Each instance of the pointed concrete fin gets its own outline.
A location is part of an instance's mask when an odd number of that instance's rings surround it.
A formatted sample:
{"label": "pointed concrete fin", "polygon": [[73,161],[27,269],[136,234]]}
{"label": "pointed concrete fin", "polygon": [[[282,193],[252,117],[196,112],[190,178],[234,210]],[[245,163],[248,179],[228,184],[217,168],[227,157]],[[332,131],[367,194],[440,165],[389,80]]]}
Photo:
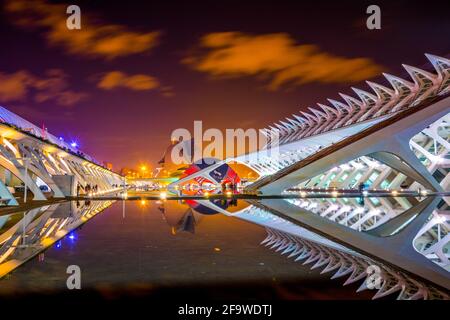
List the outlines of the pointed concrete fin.
{"label": "pointed concrete fin", "polygon": [[404,64],[402,65],[411,77],[416,83],[420,84],[422,81],[419,77],[418,79],[418,74],[419,74],[426,78],[434,83],[436,83],[438,75],[430,73],[430,72],[420,69],[416,67]]}
{"label": "pointed concrete fin", "polygon": [[383,75],[389,82],[396,92],[401,92],[407,90],[411,91],[414,87],[414,83],[411,82],[404,79],[387,73],[383,73]]}
{"label": "pointed concrete fin", "polygon": [[367,276],[366,269],[365,269],[361,267],[356,267],[353,271],[349,278],[345,281],[344,286],[350,284],[351,284],[360,280]]}
{"label": "pointed concrete fin", "polygon": [[322,112],[316,109],[309,107],[308,108],[320,121],[320,117],[322,117],[326,119],[326,115]]}
{"label": "pointed concrete fin", "polygon": [[294,127],[295,128],[300,128],[301,126],[299,122],[298,124],[298,121],[288,118],[285,119],[290,122]]}
{"label": "pointed concrete fin", "polygon": [[366,81],[366,82],[373,91],[375,92],[379,99],[383,100],[391,98],[394,94],[394,90],[392,90],[392,89],[377,83],[369,81]]}
{"label": "pointed concrete fin", "polygon": [[349,106],[356,107],[361,107],[363,103],[360,101],[359,101],[353,97],[350,96],[342,93],[339,93],[339,94],[345,101]]}
{"label": "pointed concrete fin", "polygon": [[305,120],[304,118],[295,114],[292,114],[292,115],[299,123],[303,123]]}
{"label": "pointed concrete fin", "polygon": [[319,120],[314,116],[309,113],[302,111],[301,112],[309,121],[309,123],[317,123]]}
{"label": "pointed concrete fin", "polygon": [[321,273],[322,274],[329,272],[341,266],[342,262],[338,259],[334,257],[333,256],[330,260],[330,262],[328,264]]}
{"label": "pointed concrete fin", "polygon": [[328,99],[329,102],[338,110],[342,112],[343,111],[351,112],[352,110],[351,106],[348,105],[336,100],[332,99]]}
{"label": "pointed concrete fin", "polygon": [[378,99],[377,96],[374,95],[366,91],[356,88],[352,87],[352,89],[365,104],[376,103],[377,99]]}
{"label": "pointed concrete fin", "polygon": [[432,64],[433,66],[436,70],[442,77],[446,75],[444,74],[450,72],[450,61],[449,59],[430,54],[425,54],[425,55],[429,60]]}

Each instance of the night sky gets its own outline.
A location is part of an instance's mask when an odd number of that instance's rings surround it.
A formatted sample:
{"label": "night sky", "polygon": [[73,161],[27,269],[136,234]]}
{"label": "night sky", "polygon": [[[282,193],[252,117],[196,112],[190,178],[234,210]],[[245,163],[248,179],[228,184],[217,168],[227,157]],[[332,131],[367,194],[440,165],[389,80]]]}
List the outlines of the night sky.
{"label": "night sky", "polygon": [[[201,120],[206,128],[261,128],[319,102],[326,103],[327,98],[339,99],[338,92],[352,94],[351,86],[367,89],[363,79],[377,80],[377,75],[384,72],[400,75],[402,63],[420,66],[426,63],[425,52],[444,56],[450,53],[450,25],[448,1],[369,1],[214,1],[85,1],[59,2],[15,0],[1,2],[0,36],[2,45],[0,52],[0,104],[40,126],[45,125],[51,133],[79,142],[81,149],[98,160],[112,162],[116,170],[146,162],[156,165],[170,141],[170,133],[177,128],[192,128],[194,120]],[[381,7],[382,30],[367,30],[366,25],[366,7],[374,2]],[[68,4],[80,5],[82,16],[82,30],[68,30],[65,26],[67,15],[65,11]]]}

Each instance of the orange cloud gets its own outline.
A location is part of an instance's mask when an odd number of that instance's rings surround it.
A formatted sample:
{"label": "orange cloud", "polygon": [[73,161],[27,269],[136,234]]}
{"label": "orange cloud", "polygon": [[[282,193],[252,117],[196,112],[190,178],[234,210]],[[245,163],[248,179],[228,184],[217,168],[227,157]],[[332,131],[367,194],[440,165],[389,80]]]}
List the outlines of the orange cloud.
{"label": "orange cloud", "polygon": [[221,32],[204,35],[200,42],[200,50],[182,60],[183,63],[198,71],[205,72],[217,77],[262,76],[269,79],[268,88],[274,90],[285,84],[299,85],[310,82],[333,83],[351,83],[367,79],[379,74],[384,69],[368,58],[345,58],[322,52],[317,46],[297,44],[291,36],[285,33],[279,33],[259,35],[251,35],[238,32]]}
{"label": "orange cloud", "polygon": [[68,16],[66,12],[67,5],[59,4],[50,4],[43,0],[9,0],[5,6],[5,11],[10,15],[11,19],[16,25],[26,28],[38,28],[42,29],[48,42],[53,45],[59,45],[66,49],[68,53],[91,57],[101,57],[110,59],[148,51],[155,47],[158,43],[160,32],[156,31],[150,32],[134,32],[123,26],[110,24],[108,25],[101,25],[93,21],[93,19],[81,10],[81,30],[68,30],[66,24],[66,20]]}
{"label": "orange cloud", "polygon": [[34,81],[31,75],[26,71],[22,70],[11,74],[8,74],[0,72],[0,100],[5,102],[23,100],[27,95],[30,84]]}
{"label": "orange cloud", "polygon": [[30,98],[36,102],[41,103],[53,100],[56,104],[64,106],[70,106],[75,104],[87,97],[87,94],[80,92],[76,92],[68,89],[67,75],[62,70],[56,69],[46,70],[45,75],[40,77],[33,74],[25,70],[18,71],[10,74],[0,72],[0,98],[0,102],[23,101]]}
{"label": "orange cloud", "polygon": [[129,75],[125,73],[118,71],[112,71],[103,75],[99,82],[97,83],[97,87],[105,90],[109,90],[121,87],[137,91],[142,91],[151,90],[159,87],[160,85],[159,81],[155,78],[151,76],[143,74]]}

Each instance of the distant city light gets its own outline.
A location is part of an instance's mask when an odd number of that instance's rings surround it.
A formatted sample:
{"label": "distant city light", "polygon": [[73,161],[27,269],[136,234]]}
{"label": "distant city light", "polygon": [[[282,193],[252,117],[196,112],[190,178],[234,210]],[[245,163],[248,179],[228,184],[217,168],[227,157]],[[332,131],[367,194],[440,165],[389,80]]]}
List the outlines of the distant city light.
{"label": "distant city light", "polygon": [[72,145],[70,146],[74,148],[78,147],[78,144],[75,142],[73,142],[69,145]]}

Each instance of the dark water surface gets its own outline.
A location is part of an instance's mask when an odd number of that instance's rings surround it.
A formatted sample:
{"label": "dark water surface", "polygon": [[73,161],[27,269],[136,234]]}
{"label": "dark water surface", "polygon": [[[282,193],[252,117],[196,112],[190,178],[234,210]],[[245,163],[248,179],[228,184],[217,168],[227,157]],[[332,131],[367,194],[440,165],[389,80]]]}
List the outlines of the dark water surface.
{"label": "dark water surface", "polygon": [[[310,266],[306,266],[259,244],[268,236],[265,228],[252,223],[190,205],[174,201],[128,201],[124,202],[115,203],[47,249],[0,280],[0,296],[7,297],[66,292],[67,266],[72,265],[80,266],[82,291],[94,292],[103,296],[144,293],[162,296],[187,296],[194,295],[215,298],[231,298],[334,299],[366,299],[371,297],[370,292],[356,293],[359,284],[342,287],[343,280],[330,280],[330,274],[321,275],[319,270],[310,270]],[[248,205],[241,201],[237,207]]]}

